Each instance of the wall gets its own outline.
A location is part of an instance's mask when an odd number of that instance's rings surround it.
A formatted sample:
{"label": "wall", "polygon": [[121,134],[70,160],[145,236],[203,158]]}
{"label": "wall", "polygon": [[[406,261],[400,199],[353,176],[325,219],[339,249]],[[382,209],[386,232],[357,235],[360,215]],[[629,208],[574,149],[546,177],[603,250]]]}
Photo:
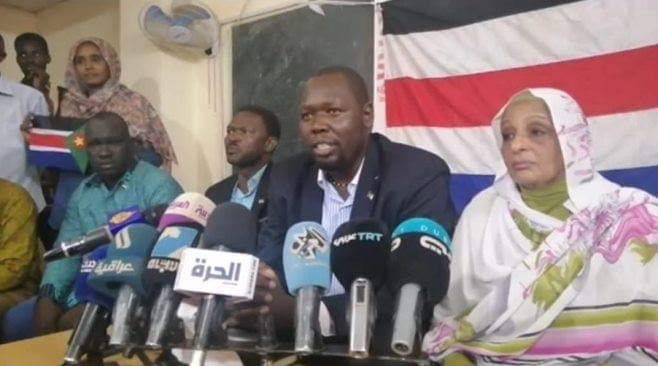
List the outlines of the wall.
{"label": "wall", "polygon": [[49,45],[52,61],[48,67],[52,85],[62,85],[69,52],[71,45],[79,39],[88,36],[96,36],[109,41],[120,53],[119,32],[119,0],[70,0],[53,5],[37,13],[37,31],[45,37]]}
{"label": "wall", "polygon": [[33,32],[37,30],[37,20],[36,15],[28,12],[11,7],[4,6],[0,6],[0,33],[4,40],[7,57],[0,65],[0,72],[5,76],[12,80],[18,80],[22,79],[22,74],[18,66],[15,61],[16,55],[13,46],[14,39],[20,34],[26,32]]}
{"label": "wall", "polygon": [[[0,66],[0,70],[6,73],[9,78],[16,81],[22,79],[22,74],[15,60],[16,56],[13,46],[14,38],[23,32],[36,32],[42,35],[47,40],[52,60],[48,67],[51,83],[51,98],[56,99],[56,85],[63,85],[64,75],[70,47],[74,42],[83,37],[92,35],[106,39],[120,52],[119,13],[119,0],[69,0],[54,5],[36,13],[31,13],[11,7],[0,6],[0,33],[4,37],[8,57]],[[134,14],[133,19],[138,17]]]}
{"label": "wall", "polygon": [[[68,0],[33,14],[11,8],[0,7],[0,32],[6,36],[7,45],[11,45],[15,36],[26,31],[36,31],[44,35],[49,43],[52,59],[49,69],[53,86],[62,83],[70,45],[79,38],[90,35],[100,36],[114,45],[121,56],[122,68],[122,82],[147,97],[159,112],[170,135],[180,163],[174,167],[173,174],[181,183],[186,190],[203,192],[209,185],[230,174],[232,168],[225,161],[223,142],[223,131],[231,116],[231,87],[230,83],[231,43],[230,26],[224,26],[222,32],[223,38],[220,56],[211,60],[167,53],[162,51],[145,38],[139,29],[138,16],[143,6],[155,2],[152,0]],[[257,13],[287,7],[296,0],[202,0],[215,12],[221,23]],[[10,55],[0,68],[8,76],[15,80],[21,79],[20,71],[15,63],[15,54],[12,49],[8,49]],[[155,0],[166,10],[172,0]]]}
{"label": "wall", "polygon": [[[180,164],[174,167],[174,175],[181,183],[185,190],[202,192],[211,184],[229,175],[232,168],[225,162],[223,143],[224,127],[230,119],[230,68],[230,31],[224,26],[221,52],[219,57],[211,60],[177,55],[161,51],[143,36],[135,19],[145,4],[154,3],[150,0],[120,0],[120,35],[123,75],[122,80],[126,85],[143,94],[149,99],[160,113],[173,142]],[[241,1],[204,1],[215,13],[221,22],[246,14],[286,6],[290,1],[275,0]],[[172,2],[161,0],[156,2],[167,9]]]}

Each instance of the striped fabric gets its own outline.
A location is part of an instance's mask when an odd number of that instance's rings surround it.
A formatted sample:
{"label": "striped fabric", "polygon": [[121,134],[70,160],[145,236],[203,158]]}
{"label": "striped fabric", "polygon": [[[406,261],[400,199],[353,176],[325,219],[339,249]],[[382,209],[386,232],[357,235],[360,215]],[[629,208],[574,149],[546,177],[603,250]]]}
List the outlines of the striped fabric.
{"label": "striped fabric", "polygon": [[452,189],[453,199],[460,212],[476,193],[490,185],[500,160],[489,127],[492,117],[511,95],[526,87],[555,87],[566,91],[577,99],[588,117],[593,136],[596,168],[608,178],[620,184],[637,187],[658,196],[658,2],[650,0],[544,0],[528,1],[506,0],[453,0],[437,1],[415,0],[392,0],[381,5],[378,24],[381,28],[375,41],[377,86],[376,93],[376,129],[393,139],[432,151],[445,159],[453,172]]}
{"label": "striped fabric", "polygon": [[[561,358],[567,363],[590,359],[592,354],[603,354],[621,349],[630,343],[639,344],[638,348],[658,349],[658,340],[655,335],[655,330],[658,326],[658,303],[650,300],[636,300],[630,303],[621,303],[602,306],[576,307],[564,309],[548,330],[540,334],[527,334],[512,342],[501,343],[485,342],[472,342],[461,348],[466,351],[494,355],[502,352],[509,353],[521,352],[532,344],[531,348],[521,356],[515,357],[513,361],[508,357],[484,356],[484,362],[496,364],[538,364],[546,362],[548,356],[570,354],[574,356]],[[658,362],[656,356],[644,350],[646,357]]]}

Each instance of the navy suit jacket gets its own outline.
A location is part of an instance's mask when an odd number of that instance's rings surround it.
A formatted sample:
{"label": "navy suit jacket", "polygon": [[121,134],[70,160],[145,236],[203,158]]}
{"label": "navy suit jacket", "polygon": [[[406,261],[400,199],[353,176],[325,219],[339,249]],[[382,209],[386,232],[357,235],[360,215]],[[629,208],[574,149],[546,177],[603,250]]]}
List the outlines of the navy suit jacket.
{"label": "navy suit jacket", "polygon": [[[449,192],[450,171],[446,163],[439,157],[426,151],[406,145],[394,143],[380,134],[372,134],[357,187],[350,218],[376,218],[385,223],[391,231],[404,220],[415,217],[429,218],[441,224],[449,233],[453,232],[456,216]],[[277,271],[281,282],[285,282],[282,265],[282,252],[285,235],[288,228],[301,221],[311,221],[322,223],[323,190],[317,184],[318,168],[308,153],[303,153],[274,166],[272,174],[269,194],[268,219],[261,229],[259,237],[259,257]],[[337,300],[336,306],[328,306],[337,327],[343,323],[345,296],[339,296],[335,299],[325,298],[325,303]]]}

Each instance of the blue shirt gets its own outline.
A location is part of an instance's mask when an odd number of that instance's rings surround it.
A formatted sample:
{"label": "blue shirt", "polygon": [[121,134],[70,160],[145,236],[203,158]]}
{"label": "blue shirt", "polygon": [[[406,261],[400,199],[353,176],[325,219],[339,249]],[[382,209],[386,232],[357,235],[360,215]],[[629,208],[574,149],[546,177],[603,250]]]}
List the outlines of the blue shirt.
{"label": "blue shirt", "polygon": [[244,206],[248,209],[251,210],[255,198],[258,185],[268,165],[265,165],[252,176],[247,182],[247,186],[248,190],[247,193],[243,193],[238,186],[237,181],[232,191],[230,201],[236,203],[238,203]]}
{"label": "blue shirt", "polygon": [[[322,220],[321,225],[326,231],[328,236],[328,240],[332,239],[335,232],[338,227],[350,219],[352,209],[356,190],[362,169],[363,165],[362,161],[358,171],[347,186],[348,196],[345,200],[342,198],[336,189],[327,179],[323,170],[319,170],[317,181],[318,185],[324,192],[322,207]],[[332,281],[331,287],[325,295],[329,296],[341,294],[345,292],[343,287],[334,275]]]}
{"label": "blue shirt", "polygon": [[22,122],[30,115],[49,115],[49,110],[45,99],[41,93],[35,89],[18,83],[7,80],[4,76],[0,75],[0,142],[0,163],[0,177],[20,185],[28,191],[34,200],[39,211],[45,207],[45,203],[35,166],[28,166],[26,148],[20,129]]}
{"label": "blue shirt", "polygon": [[[108,190],[97,174],[85,178],[72,195],[57,240],[56,248],[64,241],[70,240],[106,224],[110,215],[131,206],[138,205],[142,210],[152,206],[170,202],[182,193],[182,189],[173,177],[166,172],[143,161],[138,161],[132,170],[126,172],[113,188]],[[53,285],[53,298],[61,306],[67,308],[73,307],[79,303],[75,296],[72,286],[79,271],[81,258],[68,258],[51,263],[47,266],[42,282],[42,286]]]}

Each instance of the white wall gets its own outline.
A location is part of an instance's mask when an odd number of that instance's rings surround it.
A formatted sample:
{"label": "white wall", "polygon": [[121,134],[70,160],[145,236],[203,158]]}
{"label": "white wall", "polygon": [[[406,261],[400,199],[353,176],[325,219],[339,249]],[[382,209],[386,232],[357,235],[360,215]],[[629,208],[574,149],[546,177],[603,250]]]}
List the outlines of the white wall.
{"label": "white wall", "polygon": [[16,56],[13,45],[14,39],[20,34],[26,32],[35,32],[37,29],[37,20],[34,14],[11,7],[3,6],[0,5],[0,33],[4,40],[7,57],[0,65],[0,72],[9,79],[17,81],[22,79],[22,73],[15,60]]}
{"label": "white wall", "polygon": [[[166,127],[170,134],[180,163],[174,169],[174,175],[186,190],[202,192],[211,184],[230,174],[231,168],[225,161],[223,142],[224,125],[230,120],[230,103],[223,103],[230,100],[230,67],[230,34],[224,29],[224,40],[220,55],[217,59],[192,58],[163,52],[151,43],[142,35],[136,20],[137,15],[145,4],[151,4],[153,0],[121,0],[120,13],[121,47],[123,74],[123,82],[129,87],[145,95],[161,114]],[[289,5],[292,1],[274,0],[243,1],[205,0],[206,4],[212,9],[221,21],[260,11]],[[159,4],[166,9],[172,2],[160,0]]]}
{"label": "white wall", "polygon": [[[72,44],[83,37],[94,36],[106,39],[120,54],[119,33],[119,0],[69,0],[55,5],[36,13],[38,33],[45,37],[49,45],[52,61],[48,67],[52,85],[63,85],[65,70],[69,51]],[[53,98],[56,96],[53,91]]]}

